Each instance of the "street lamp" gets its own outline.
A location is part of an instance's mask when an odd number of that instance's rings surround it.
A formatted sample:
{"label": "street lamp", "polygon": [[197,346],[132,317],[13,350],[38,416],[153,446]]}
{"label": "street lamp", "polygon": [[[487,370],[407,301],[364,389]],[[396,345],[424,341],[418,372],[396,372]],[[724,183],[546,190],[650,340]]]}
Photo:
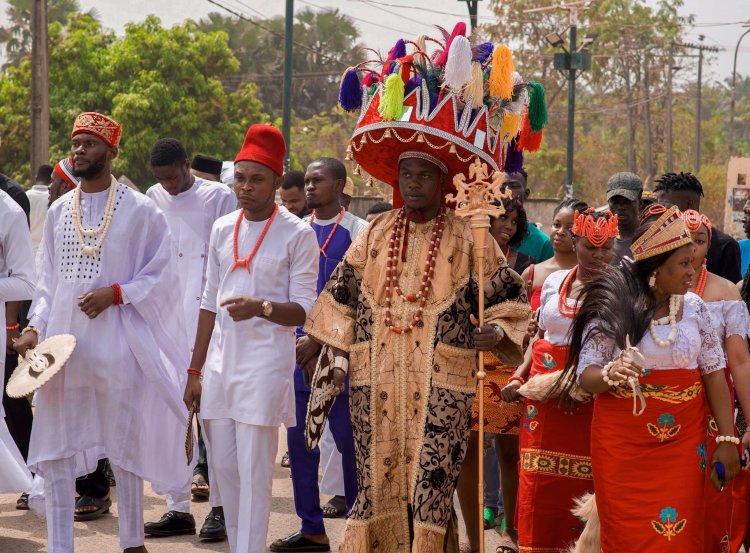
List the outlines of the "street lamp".
{"label": "street lamp", "polygon": [[[729,146],[729,151],[730,157],[734,152],[734,120],[736,96],[736,71],[738,51],[742,40],[746,35],[750,34],[750,28],[742,34],[739,38],[735,48],[734,57],[732,77],[731,99],[730,106],[729,140],[728,138]],[[750,27],[750,19],[742,26],[745,27]]]}
{"label": "street lamp", "polygon": [[459,2],[466,3],[469,11],[471,27],[472,33],[477,26],[478,12],[478,2],[481,0],[458,0]]}

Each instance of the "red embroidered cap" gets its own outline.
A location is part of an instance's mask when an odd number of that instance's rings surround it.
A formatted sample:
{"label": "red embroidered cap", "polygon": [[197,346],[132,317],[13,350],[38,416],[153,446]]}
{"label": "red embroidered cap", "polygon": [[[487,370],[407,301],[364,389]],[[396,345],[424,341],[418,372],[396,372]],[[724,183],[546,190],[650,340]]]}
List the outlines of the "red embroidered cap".
{"label": "red embroidered cap", "polygon": [[112,148],[118,147],[122,133],[122,126],[110,117],[94,112],[86,112],[78,115],[76,118],[71,136],[71,138],[84,133],[96,136],[103,140],[106,144]]}
{"label": "red embroidered cap", "polygon": [[235,164],[241,161],[247,161],[256,162],[266,166],[272,170],[278,175],[282,175],[284,171],[283,167],[283,163],[286,152],[286,146],[282,133],[273,126],[264,124],[254,124],[249,127],[242,147],[234,161]]}

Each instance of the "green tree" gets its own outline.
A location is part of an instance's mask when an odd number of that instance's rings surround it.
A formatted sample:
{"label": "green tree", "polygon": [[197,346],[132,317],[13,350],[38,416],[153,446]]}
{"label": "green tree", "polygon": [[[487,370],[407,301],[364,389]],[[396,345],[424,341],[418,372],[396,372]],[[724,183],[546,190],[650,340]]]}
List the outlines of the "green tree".
{"label": "green tree", "polygon": [[[151,146],[159,137],[172,136],[183,141],[190,152],[199,152],[227,159],[232,157],[240,147],[246,130],[250,123],[269,121],[251,83],[245,84],[229,94],[225,90],[220,79],[237,71],[239,63],[228,47],[226,34],[222,32],[202,32],[191,22],[165,30],[156,17],[150,17],[140,23],[127,25],[124,37],[117,37],[89,15],[78,14],[72,17],[64,29],[60,24],[50,25],[50,63],[51,147],[53,162],[67,153],[71,126],[76,114],[85,111],[99,111],[110,114],[124,126],[119,158],[115,162],[115,173],[126,174],[143,188],[152,182],[148,160]],[[27,182],[29,150],[29,94],[30,76],[28,59],[0,76],[0,127],[4,132],[0,146],[0,166],[4,171]]]}
{"label": "green tree", "polygon": [[[33,0],[8,0],[8,6],[5,11],[10,25],[0,28],[0,44],[4,46],[7,60],[5,65],[16,65],[23,59],[29,56],[31,51],[31,24]],[[48,0],[48,22],[65,24],[70,14],[80,12],[80,5],[78,0]],[[96,10],[91,8],[87,13],[93,17],[98,17]]]}

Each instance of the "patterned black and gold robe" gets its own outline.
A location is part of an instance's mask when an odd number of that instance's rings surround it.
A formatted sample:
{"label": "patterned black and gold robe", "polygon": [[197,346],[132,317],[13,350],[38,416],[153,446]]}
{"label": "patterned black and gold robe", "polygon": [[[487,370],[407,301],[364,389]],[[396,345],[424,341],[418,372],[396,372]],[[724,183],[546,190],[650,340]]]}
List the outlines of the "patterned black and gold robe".
{"label": "patterned black and gold robe", "polygon": [[[355,240],[313,307],[304,328],[314,339],[350,353],[350,402],[358,476],[358,496],[348,519],[341,553],[435,553],[443,551],[446,530],[451,519],[453,493],[466,451],[476,386],[477,352],[473,347],[471,314],[478,315],[477,286],[472,237],[468,222],[448,211],[436,262],[436,268],[422,320],[412,332],[397,334],[385,327],[385,279],[388,241],[398,212],[394,211],[381,215]],[[530,316],[523,280],[507,266],[495,241],[489,238],[485,267],[485,322],[500,324],[506,335],[493,352],[505,365],[519,365],[522,359],[522,343]],[[407,260],[399,263],[399,285],[406,295],[419,289],[435,220],[422,224],[409,224]],[[393,293],[392,303],[394,325],[407,327],[419,305],[402,300]]]}

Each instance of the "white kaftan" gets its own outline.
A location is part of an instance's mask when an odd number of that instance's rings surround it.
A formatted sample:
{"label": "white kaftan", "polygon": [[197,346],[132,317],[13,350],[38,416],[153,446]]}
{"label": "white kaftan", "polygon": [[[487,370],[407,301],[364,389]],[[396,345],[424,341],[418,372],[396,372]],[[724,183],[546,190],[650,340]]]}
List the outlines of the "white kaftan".
{"label": "white kaftan", "polygon": [[[243,266],[230,273],[234,263],[233,234],[239,211],[226,215],[215,222],[211,235],[206,283],[201,308],[216,313],[216,322],[203,371],[201,409],[202,419],[231,419],[246,424],[263,426],[296,425],[293,383],[293,373],[295,362],[295,328],[279,326],[260,317],[235,323],[225,308],[219,308],[222,300],[235,296],[249,296],[280,303],[296,302],[308,313],[315,300],[319,257],[319,248],[314,232],[310,226],[280,206],[278,212],[248,271]],[[239,235],[239,258],[249,256],[267,222],[252,222],[242,218]]]}
{"label": "white kaftan", "polygon": [[[77,348],[64,368],[38,392],[28,465],[43,476],[45,462],[75,456],[77,476],[92,472],[100,458],[108,457],[111,463],[151,482],[159,494],[181,489],[183,477],[172,468],[184,460],[184,427],[187,415],[179,379],[189,362],[173,251],[166,218],[148,198],[118,183],[113,218],[99,255],[82,255],[71,211],[73,190],[50,206],[44,228],[41,272],[30,315],[30,324],[40,329],[42,337],[68,333],[77,337]],[[78,307],[78,297],[88,292],[120,283],[125,304],[108,308],[91,321]],[[81,194],[81,217],[84,228],[96,228],[101,224],[109,191]],[[86,244],[94,245],[99,237],[86,237]]]}
{"label": "white kaftan", "polygon": [[[31,299],[34,288],[34,257],[31,238],[25,214],[15,201],[6,193],[0,189],[0,308],[5,314],[5,303],[11,301],[19,301]],[[0,403],[0,493],[13,493],[27,491],[31,484],[31,476],[13,440],[4,423],[4,411]],[[0,332],[0,373],[4,372],[6,341],[6,332]]]}
{"label": "white kaftan", "polygon": [[205,274],[207,263],[208,249],[212,226],[217,219],[237,209],[237,199],[232,189],[221,183],[195,177],[195,182],[189,189],[175,196],[170,195],[159,183],[147,189],[146,195],[156,203],[166,216],[175,249],[182,296],[182,305],[185,318],[188,345],[192,348],[195,340],[202,295],[205,284]]}

